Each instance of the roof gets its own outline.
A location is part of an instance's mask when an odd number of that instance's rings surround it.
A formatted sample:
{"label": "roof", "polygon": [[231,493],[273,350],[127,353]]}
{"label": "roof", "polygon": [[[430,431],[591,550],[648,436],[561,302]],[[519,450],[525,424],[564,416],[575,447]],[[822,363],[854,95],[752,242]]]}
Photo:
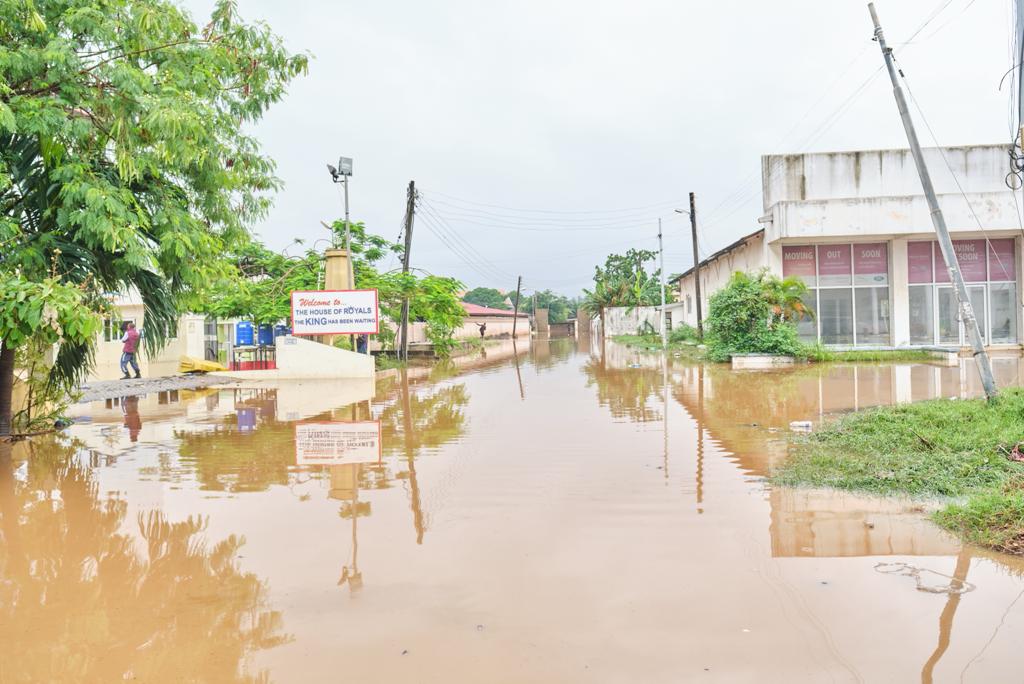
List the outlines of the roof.
{"label": "roof", "polygon": [[[727,246],[710,255],[699,263],[702,268],[721,257],[743,246],[750,240],[764,233],[764,227],[756,231],[741,238]],[[673,282],[680,280],[690,275],[693,270],[693,266],[674,278]]]}
{"label": "roof", "polygon": [[[465,302],[461,303],[469,316],[485,316],[510,317],[516,317],[515,311],[492,308]],[[518,317],[529,317],[525,312],[519,312]]]}

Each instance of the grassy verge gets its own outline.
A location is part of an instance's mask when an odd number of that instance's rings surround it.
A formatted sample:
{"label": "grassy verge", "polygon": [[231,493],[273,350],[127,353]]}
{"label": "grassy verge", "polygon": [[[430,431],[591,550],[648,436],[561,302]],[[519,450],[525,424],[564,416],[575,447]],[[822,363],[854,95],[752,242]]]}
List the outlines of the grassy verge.
{"label": "grassy verge", "polygon": [[[617,335],[610,338],[616,343],[643,351],[658,352],[662,348],[660,335]],[[668,350],[695,359],[704,357],[702,350],[698,349],[695,341],[670,341],[668,343]]]}
{"label": "grassy verge", "polygon": [[887,495],[899,494],[957,498],[934,515],[935,522],[973,542],[1007,552],[1024,554],[1024,464],[1010,458],[1014,446],[1024,441],[1024,389],[1008,389],[989,405],[982,400],[936,400],[907,405],[878,408],[850,415],[829,423],[795,444],[791,458],[772,474],[772,481],[779,485],[825,487]]}
{"label": "grassy verge", "polygon": [[864,350],[842,351],[831,350],[822,346],[809,345],[801,352],[801,356],[812,362],[888,362],[911,361],[924,361],[932,359],[929,351],[916,349],[892,350]]}

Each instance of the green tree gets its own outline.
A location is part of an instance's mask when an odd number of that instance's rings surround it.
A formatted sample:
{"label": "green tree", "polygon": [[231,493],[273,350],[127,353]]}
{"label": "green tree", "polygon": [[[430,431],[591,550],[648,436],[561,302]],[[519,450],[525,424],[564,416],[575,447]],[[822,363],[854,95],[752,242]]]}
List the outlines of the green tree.
{"label": "green tree", "polygon": [[[306,69],[307,57],[288,53],[266,25],[241,22],[231,0],[217,1],[210,21],[201,28],[171,0],[0,0],[0,281],[37,299],[43,286],[96,312],[102,310],[103,294],[135,290],[142,296],[149,333],[144,342],[151,351],[161,346],[176,317],[180,296],[219,272],[219,255],[268,210],[269,192],[279,187],[271,161],[260,153],[258,142],[246,132],[285,91],[287,83]],[[9,433],[15,356],[22,337],[50,324],[50,318],[19,310],[25,300],[0,299],[0,434]],[[66,381],[79,377],[88,366],[91,328],[75,333],[84,320],[75,320],[72,306],[54,307],[61,345],[53,375]]]}
{"label": "green tree", "polygon": [[[607,256],[604,267],[595,267],[594,288],[590,290],[584,289],[584,297],[580,307],[586,312],[600,317],[603,323],[604,310],[609,307],[626,307],[653,306],[661,304],[660,269],[648,274],[645,265],[657,258],[657,251],[629,249],[624,256],[615,254]],[[673,302],[673,293],[670,287],[665,287],[665,302]]]}
{"label": "green tree", "polygon": [[520,303],[520,310],[533,314],[535,301],[538,309],[547,309],[549,313],[549,323],[562,323],[576,315],[577,306],[576,302],[569,298],[549,290],[542,290],[529,295],[524,295]]}
{"label": "green tree", "polygon": [[797,336],[796,324],[802,316],[810,314],[803,306],[801,298],[808,290],[801,280],[790,278],[783,280],[764,270],[754,275],[737,271],[727,285],[710,297],[705,339],[709,358],[715,361],[727,361],[733,354],[754,353],[793,355],[799,353],[801,346]]}
{"label": "green tree", "polygon": [[507,302],[508,296],[503,294],[498,290],[494,288],[482,287],[478,287],[469,291],[463,296],[462,301],[482,306],[506,310],[512,308]]}

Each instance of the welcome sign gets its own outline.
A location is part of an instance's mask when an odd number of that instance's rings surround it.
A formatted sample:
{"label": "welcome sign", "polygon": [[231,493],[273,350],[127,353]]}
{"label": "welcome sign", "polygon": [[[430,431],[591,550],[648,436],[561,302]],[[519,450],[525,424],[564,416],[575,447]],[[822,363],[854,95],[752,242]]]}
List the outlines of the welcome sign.
{"label": "welcome sign", "polygon": [[292,334],[297,336],[351,334],[377,334],[379,329],[378,293],[376,289],[370,290],[347,290],[295,291],[291,292]]}

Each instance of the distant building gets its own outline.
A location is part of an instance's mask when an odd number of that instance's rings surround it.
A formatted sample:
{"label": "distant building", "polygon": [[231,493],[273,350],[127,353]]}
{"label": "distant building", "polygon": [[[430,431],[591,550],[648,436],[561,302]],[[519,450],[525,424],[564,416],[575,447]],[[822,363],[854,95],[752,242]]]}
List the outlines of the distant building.
{"label": "distant building", "polygon": [[[931,217],[909,149],[766,156],[762,158],[763,216],[758,220],[763,226],[701,261],[702,310],[707,316],[709,296],[721,288],[735,271],[755,272],[763,268],[781,276],[798,275],[811,287],[805,304],[817,313],[814,321],[803,321],[798,329],[805,340],[846,347],[930,346],[967,346],[946,267],[935,240]],[[1009,171],[1007,146],[989,145],[924,150],[986,344],[995,348],[1020,346],[1023,223],[1013,193],[1005,183]],[[697,323],[692,268],[675,280],[679,301],[667,309],[673,322]]]}

